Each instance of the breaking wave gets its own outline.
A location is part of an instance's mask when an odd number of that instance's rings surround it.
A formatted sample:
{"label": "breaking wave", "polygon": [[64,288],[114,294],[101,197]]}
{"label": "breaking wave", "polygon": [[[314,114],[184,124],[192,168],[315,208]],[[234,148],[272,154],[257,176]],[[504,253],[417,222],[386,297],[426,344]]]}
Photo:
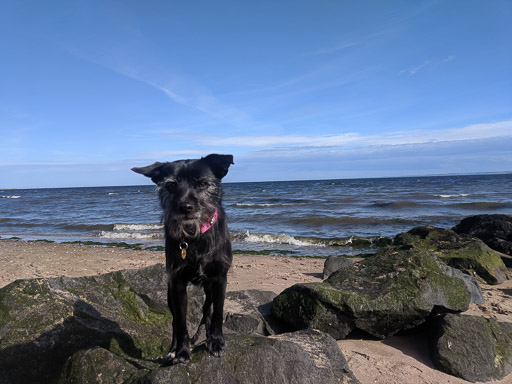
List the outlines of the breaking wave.
{"label": "breaking wave", "polygon": [[159,240],[163,238],[163,234],[153,233],[129,232],[111,232],[103,231],[99,233],[99,237],[109,239],[128,239],[151,240]]}
{"label": "breaking wave", "polygon": [[162,225],[152,224],[114,224],[113,226],[113,230],[116,231],[139,231],[158,230],[163,230],[163,226]]}
{"label": "breaking wave", "polygon": [[261,244],[276,245],[289,245],[299,247],[357,247],[355,248],[373,247],[378,246],[384,242],[388,241],[387,238],[379,236],[373,237],[363,237],[353,236],[342,238],[325,238],[317,237],[295,236],[284,234],[276,234],[254,233],[248,232],[242,232],[234,233],[232,237],[235,244],[238,243]]}

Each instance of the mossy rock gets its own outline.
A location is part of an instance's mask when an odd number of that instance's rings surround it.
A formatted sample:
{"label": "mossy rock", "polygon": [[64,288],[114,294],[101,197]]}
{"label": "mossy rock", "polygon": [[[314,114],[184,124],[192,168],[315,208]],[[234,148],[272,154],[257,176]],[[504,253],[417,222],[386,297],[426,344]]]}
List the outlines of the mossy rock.
{"label": "mossy rock", "polygon": [[106,384],[122,382],[128,384],[141,383],[162,384],[166,383],[183,384],[230,383],[251,384],[270,383],[274,384],[303,383],[341,383],[354,384],[359,383],[351,373],[344,357],[336,343],[329,335],[316,331],[307,331],[271,337],[257,337],[238,334],[226,335],[226,349],[224,355],[219,358],[210,357],[202,343],[192,350],[191,360],[187,365],[182,364],[170,367],[156,367],[145,361],[137,360],[128,361],[107,351],[97,348],[90,351],[79,352],[68,361],[58,384],[74,383],[81,384],[100,382]]}
{"label": "mossy rock", "polygon": [[430,347],[432,359],[437,368],[444,372],[472,382],[488,382],[496,380],[500,380],[512,372],[512,324],[476,316],[448,314],[436,319],[430,326]]}
{"label": "mossy rock", "polygon": [[62,367],[68,358],[77,351],[97,346],[119,355],[135,358],[152,359],[164,355],[169,349],[172,318],[165,304],[166,278],[165,268],[162,264],[140,270],[137,274],[133,271],[121,271],[99,276],[75,278],[64,278],[18,280],[0,289],[0,383],[52,383],[56,381]]}
{"label": "mossy rock", "polygon": [[379,338],[384,338],[403,330],[412,328],[422,324],[433,311],[439,312],[448,311],[460,312],[468,309],[470,301],[470,294],[462,280],[445,274],[442,269],[443,263],[431,252],[418,249],[404,249],[390,247],[379,251],[376,255],[356,263],[352,267],[340,269],[322,283],[297,284],[287,289],[274,299],[272,309],[273,315],[297,329],[314,328],[327,332],[337,339],[345,338],[355,327]]}
{"label": "mossy rock", "polygon": [[337,255],[330,255],[324,263],[323,278],[326,279],[332,274],[342,268],[349,268],[355,263],[354,259],[341,256]]}
{"label": "mossy rock", "polygon": [[[0,289],[0,384],[52,383],[211,383],[302,383],[333,382],[358,383],[349,370],[346,361],[336,343],[329,335],[318,332],[303,332],[296,334],[286,334],[269,338],[237,334],[224,327],[227,344],[224,356],[218,359],[211,357],[203,342],[193,348],[190,364],[162,368],[163,358],[170,346],[172,319],[166,305],[167,275],[162,264],[136,270],[127,270],[91,277],[19,280]],[[274,294],[267,292],[247,291],[228,294],[226,307],[241,308],[241,315],[233,312],[233,317],[250,316],[260,322],[251,328],[247,332],[273,333],[274,328],[268,318],[267,306]],[[201,317],[204,296],[198,287],[188,287],[188,326],[190,331],[195,330]]]}
{"label": "mossy rock", "polygon": [[485,214],[466,217],[452,229],[459,234],[467,234],[480,239],[484,242],[491,248],[499,252],[503,261],[508,268],[512,268],[512,215],[498,214]]}
{"label": "mossy rock", "polygon": [[394,240],[394,244],[402,246],[411,247],[434,252],[438,256],[449,266],[459,269],[468,274],[476,277],[481,281],[488,284],[500,284],[506,280],[510,279],[510,275],[500,256],[500,254],[490,248],[480,240],[464,234],[458,234],[451,230],[427,226],[413,228],[410,232],[398,234]]}
{"label": "mossy rock", "polygon": [[[118,355],[100,347],[93,347],[93,348],[78,351],[68,359],[61,372],[58,382],[58,384],[87,384],[94,383],[111,384],[124,383],[139,377],[150,371],[150,368],[135,364],[133,360],[129,361],[121,355]],[[146,366],[151,365],[155,369],[159,365],[145,362]]]}

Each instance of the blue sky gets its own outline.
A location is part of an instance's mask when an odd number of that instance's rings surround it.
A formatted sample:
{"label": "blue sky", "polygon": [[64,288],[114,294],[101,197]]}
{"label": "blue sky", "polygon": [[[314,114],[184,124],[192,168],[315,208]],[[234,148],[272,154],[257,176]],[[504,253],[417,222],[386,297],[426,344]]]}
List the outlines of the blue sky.
{"label": "blue sky", "polygon": [[130,171],[131,167],[216,153],[233,153],[236,161],[225,181],[254,181],[368,177],[512,171],[512,2],[508,0],[477,1],[465,0],[427,1],[192,1],[21,1],[3,0],[0,5],[0,187],[19,188],[142,184],[150,181]]}

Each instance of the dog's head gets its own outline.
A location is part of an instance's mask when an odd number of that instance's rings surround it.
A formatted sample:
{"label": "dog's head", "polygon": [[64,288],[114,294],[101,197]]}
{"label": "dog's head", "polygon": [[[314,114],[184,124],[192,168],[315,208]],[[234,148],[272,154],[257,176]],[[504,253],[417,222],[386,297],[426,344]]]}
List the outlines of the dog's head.
{"label": "dog's head", "polygon": [[233,164],[233,155],[222,155],[212,154],[198,160],[182,160],[163,163],[157,162],[146,167],[132,168],[134,172],[139,173],[151,178],[158,188],[162,207],[164,211],[164,219],[169,235],[177,239],[184,237],[195,238],[199,236],[201,226],[210,220],[213,214],[221,208],[221,200],[222,196],[221,183],[222,178],[226,175],[231,164]]}

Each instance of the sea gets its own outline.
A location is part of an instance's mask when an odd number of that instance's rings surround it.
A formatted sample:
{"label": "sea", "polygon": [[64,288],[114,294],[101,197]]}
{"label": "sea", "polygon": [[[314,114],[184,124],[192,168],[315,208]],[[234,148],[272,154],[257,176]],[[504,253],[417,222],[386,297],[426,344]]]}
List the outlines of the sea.
{"label": "sea", "polygon": [[[431,225],[449,229],[465,217],[480,214],[512,214],[512,174],[477,175],[328,180],[268,182],[223,183],[225,205],[234,251],[287,255],[322,257],[333,255],[352,255],[375,252],[381,241],[421,225]],[[93,242],[99,246],[134,245],[140,248],[157,249],[163,245],[163,230],[158,196],[154,185],[138,186],[0,190],[0,238],[13,238],[26,241]]]}

